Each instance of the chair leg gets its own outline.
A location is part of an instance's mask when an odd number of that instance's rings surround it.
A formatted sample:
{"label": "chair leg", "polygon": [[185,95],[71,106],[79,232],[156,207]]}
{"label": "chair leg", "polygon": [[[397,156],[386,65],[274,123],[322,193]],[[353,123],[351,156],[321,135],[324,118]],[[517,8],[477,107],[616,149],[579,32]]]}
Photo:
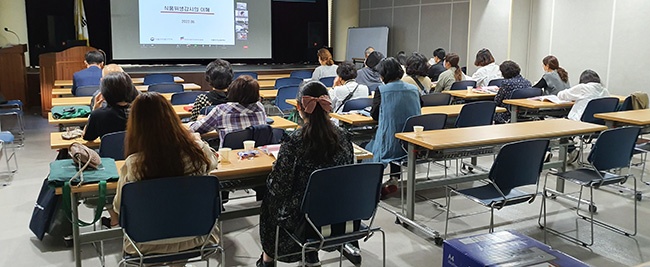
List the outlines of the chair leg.
{"label": "chair leg", "polygon": [[447,239],[448,227],[449,218],[450,212],[450,202],[451,200],[450,191],[448,187],[446,187],[446,212],[445,229],[444,238]]}
{"label": "chair leg", "polygon": [[494,212],[494,208],[492,205],[490,208],[490,220],[489,233],[493,233],[494,231],[494,215],[493,217]]}
{"label": "chair leg", "polygon": [[379,229],[382,235],[382,257],[383,267],[387,266],[386,265],[386,247],[385,236],[385,232],[383,230]]}
{"label": "chair leg", "polygon": [[344,244],[343,243],[340,247],[339,252],[339,267],[342,267],[342,261],[344,248]]}

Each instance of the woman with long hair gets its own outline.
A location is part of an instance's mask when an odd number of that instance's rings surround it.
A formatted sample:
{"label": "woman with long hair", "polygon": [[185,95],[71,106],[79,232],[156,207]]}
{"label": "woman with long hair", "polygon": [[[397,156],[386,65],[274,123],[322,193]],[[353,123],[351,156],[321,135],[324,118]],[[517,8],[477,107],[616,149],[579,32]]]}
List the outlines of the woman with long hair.
{"label": "woman with long hair", "polygon": [[557,95],[561,91],[567,89],[571,87],[570,85],[567,71],[561,67],[560,67],[558,59],[554,55],[549,55],[542,59],[543,67],[545,72],[542,77],[533,87],[540,88],[544,90],[544,94],[549,95]]}
{"label": "woman with long hair", "polygon": [[[126,159],[124,165],[120,171],[120,175],[111,213],[111,226],[118,225],[122,186],[126,183],[167,177],[208,175],[211,171],[217,168],[217,157],[211,148],[204,142],[192,136],[188,130],[184,127],[169,101],[157,92],[147,92],[138,96],[133,103],[129,116],[125,140],[125,153]],[[202,245],[204,241],[201,237],[188,237],[171,240],[167,243],[158,241],[154,244],[141,243],[137,245],[143,254],[179,252]],[[137,253],[129,242],[125,240],[124,245],[124,252],[131,254]],[[210,238],[210,242],[218,242],[218,229],[214,228]]]}
{"label": "woman with long hair", "polygon": [[435,89],[436,93],[449,90],[454,82],[465,80],[467,79],[465,75],[462,72],[459,66],[460,58],[456,53],[450,53],[445,56],[444,65],[446,69],[439,77]]}
{"label": "woman with long hair", "polygon": [[317,54],[320,65],[316,68],[312,74],[311,81],[318,81],[322,78],[329,77],[334,77],[338,75],[336,73],[338,66],[334,63],[332,55],[329,50],[325,48],[322,48],[318,50]]}
{"label": "woman with long hair", "polygon": [[[304,126],[297,130],[282,143],[277,160],[267,180],[268,193],[263,200],[260,213],[260,237],[263,250],[263,254],[257,262],[257,266],[273,266],[275,247],[276,226],[279,225],[287,229],[297,229],[301,221],[300,206],[310,176],[312,172],[319,169],[353,163],[354,156],[351,141],[344,131],[331,123],[329,114],[332,110],[332,104],[325,86],[321,83],[312,81],[306,84],[297,97],[298,101],[298,110],[304,121]],[[280,231],[278,243],[278,254],[284,255],[302,251],[299,247],[284,231]],[[319,262],[317,252],[307,253],[306,260],[307,266],[317,266]],[[292,256],[279,258],[282,262],[295,262],[301,259],[300,253]]]}

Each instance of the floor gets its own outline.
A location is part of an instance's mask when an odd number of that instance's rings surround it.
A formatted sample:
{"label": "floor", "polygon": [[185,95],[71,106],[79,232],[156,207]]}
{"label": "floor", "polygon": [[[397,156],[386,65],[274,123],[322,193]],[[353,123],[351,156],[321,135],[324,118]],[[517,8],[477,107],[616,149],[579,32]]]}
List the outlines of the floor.
{"label": "floor", "polygon": [[[72,250],[64,246],[63,242],[47,236],[40,242],[27,228],[35,201],[41,185],[48,172],[48,165],[56,156],[56,151],[49,149],[49,133],[58,129],[39,116],[26,115],[26,141],[24,147],[17,150],[20,169],[11,181],[0,177],[0,182],[7,185],[0,187],[0,211],[2,215],[0,231],[0,266],[73,266]],[[548,244],[593,266],[633,266],[650,260],[650,225],[644,220],[650,218],[650,201],[646,199],[638,202],[639,232],[635,238],[626,237],[596,226],[595,243],[591,248],[583,248],[548,234]],[[442,261],[442,248],[435,245],[433,241],[417,230],[412,231],[395,223],[395,216],[384,208],[398,210],[399,194],[393,197],[383,202],[377,212],[375,223],[386,231],[387,266],[440,266]],[[254,266],[261,251],[258,234],[258,216],[229,221],[224,224],[227,266]],[[505,208],[495,213],[496,231],[512,229],[543,241],[544,235],[537,225],[541,199],[537,199],[534,203]],[[449,238],[485,233],[490,220],[487,210],[466,199],[457,196],[452,198],[452,216],[470,213],[479,213],[471,216],[455,218],[450,221]],[[598,207],[597,218],[610,221],[628,228],[632,227],[633,199],[628,195],[622,195],[617,192],[598,191],[595,197]],[[426,226],[440,231],[444,231],[445,213],[431,198],[444,204],[444,190],[434,189],[418,192],[417,219]],[[549,223],[567,233],[587,237],[588,226],[584,221],[576,220],[574,204],[567,200],[549,201]],[[361,245],[364,266],[381,266],[381,237],[377,235]],[[120,240],[105,241],[106,266],[116,266],[120,258],[121,244]],[[91,245],[83,245],[83,266],[100,266],[97,255]],[[338,266],[338,253],[319,252],[324,266]],[[227,208],[250,204],[248,200],[232,201]],[[492,157],[479,158],[479,163],[488,168]],[[81,209],[83,218],[91,218],[91,210]],[[639,190],[648,191],[649,187],[639,182]],[[442,168],[434,165],[431,170],[435,173],[440,172]],[[211,266],[217,266],[217,258],[211,260]],[[427,166],[419,166],[421,176]],[[343,266],[354,266],[345,260]],[[202,262],[191,266],[205,266]],[[279,266],[297,266],[293,263]],[[580,232],[574,231],[577,224]],[[633,169],[636,174],[641,170]],[[568,186],[568,190],[577,188]]]}

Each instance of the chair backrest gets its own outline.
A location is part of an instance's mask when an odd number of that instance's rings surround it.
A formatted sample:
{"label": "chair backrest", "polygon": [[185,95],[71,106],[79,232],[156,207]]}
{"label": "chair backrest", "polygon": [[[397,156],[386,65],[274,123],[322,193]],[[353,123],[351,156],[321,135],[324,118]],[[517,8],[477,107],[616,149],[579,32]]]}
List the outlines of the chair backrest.
{"label": "chair backrest", "polygon": [[99,156],[104,157],[112,158],[116,160],[124,160],[125,158],[124,145],[125,147],[125,131],[121,131],[119,132],[109,133],[102,136],[99,151]]}
{"label": "chair backrest", "polygon": [[171,104],[174,105],[184,105],[194,103],[196,99],[199,95],[207,93],[204,91],[188,91],[186,92],[182,92],[174,93],[171,98]]}
{"label": "chair backrest", "polygon": [[587,104],[581,118],[581,121],[586,122],[604,125],[605,124],[604,120],[600,119],[594,118],[594,115],[600,113],[614,112],[617,110],[619,99],[614,97],[606,97],[600,98],[590,100]]}
{"label": "chair backrest", "polygon": [[521,186],[537,184],[543,165],[545,154],[549,143],[549,139],[534,139],[515,142],[504,145],[499,152],[490,170],[489,178],[494,181],[504,194],[508,194],[511,189]]}
{"label": "chair backrest", "polygon": [[355,99],[351,99],[346,102],[342,108],[342,112],[347,112],[353,110],[362,110],[367,107],[372,106],[372,102],[373,100],[372,98],[364,97],[363,97]]}
{"label": "chair backrest", "polygon": [[248,129],[242,129],[244,130],[234,131],[226,134],[223,139],[222,146],[223,147],[234,149],[243,149],[243,142],[247,140],[251,140],[252,138],[251,131]]}
{"label": "chair backrest", "polygon": [[409,117],[406,121],[403,128],[402,132],[413,132],[413,126],[423,126],[425,131],[432,130],[436,130],[443,129],[446,124],[447,114],[424,114],[422,115],[417,115]]}
{"label": "chair backrest", "polygon": [[275,129],[266,123],[262,125],[257,125],[251,126],[245,129],[228,133],[224,137],[222,147],[225,147],[233,149],[243,149],[243,142],[247,140],[255,140],[255,146],[261,146],[280,143],[284,134],[284,130],[280,129]]}
{"label": "chair backrest", "polygon": [[181,84],[177,83],[156,83],[158,84],[153,84],[148,86],[148,91],[152,92],[165,93],[172,93],[183,92],[185,87]]}
{"label": "chair backrest", "polygon": [[451,102],[451,95],[446,93],[434,93],[430,94],[422,95],[421,98],[424,107],[429,106],[434,106],[449,105]]}
{"label": "chair backrest", "polygon": [[254,79],[257,80],[258,78],[258,74],[255,72],[234,72],[234,75],[233,80],[238,78],[239,76],[246,75],[250,76]]}
{"label": "chair backrest", "polygon": [[325,85],[327,87],[333,87],[334,81],[336,77],[334,76],[330,77],[326,77],[320,78],[320,80],[319,81]]}
{"label": "chair backrest", "polygon": [[513,91],[511,94],[510,99],[522,99],[534,97],[543,95],[542,94],[542,89],[538,88],[521,88],[523,89],[518,89]]}
{"label": "chair backrest", "polygon": [[99,90],[99,85],[89,85],[87,86],[81,86],[77,88],[75,92],[75,96],[93,96],[93,94]]}
{"label": "chair backrest", "polygon": [[372,84],[368,86],[369,90],[369,92],[368,90],[369,95],[373,95],[371,94],[376,91],[381,84],[379,83],[374,83],[376,84]]}
{"label": "chair backrest", "polygon": [[339,166],[317,170],[312,173],[308,182],[302,202],[301,209],[302,213],[306,214],[316,227],[358,220],[369,220],[375,212],[379,201],[381,183],[384,166],[380,163],[364,163]]}
{"label": "chair backrest", "polygon": [[629,97],[626,97],[623,103],[618,107],[618,111],[624,111],[633,110],[632,101],[632,96],[627,96]]}
{"label": "chair backrest", "polygon": [[600,134],[588,156],[588,161],[593,164],[596,169],[601,170],[607,170],[628,167],[634,150],[637,138],[640,132],[640,128],[628,126],[629,127],[623,127],[605,130]]}
{"label": "chair backrest", "polygon": [[217,106],[215,105],[209,105],[211,106],[207,106],[200,109],[199,112],[202,115],[207,115]]}
{"label": "chair backrest", "polygon": [[502,78],[498,79],[495,79],[491,80],[488,84],[488,86],[494,86],[501,87],[501,85],[504,79]]}
{"label": "chair backrest", "polygon": [[275,104],[281,111],[291,110],[295,107],[289,104],[284,100],[290,99],[294,99],[296,98],[299,91],[299,86],[297,85],[293,85],[289,86],[286,86],[278,88],[278,92],[276,97]]}
{"label": "chair backrest", "polygon": [[170,74],[149,74],[144,77],[143,85],[150,85],[160,83],[173,83],[174,81],[174,77]]}
{"label": "chair backrest", "polygon": [[465,104],[462,108],[457,118],[454,126],[458,128],[463,127],[470,127],[477,126],[490,125],[493,123],[493,119],[496,107],[496,103],[492,101],[479,101]]}
{"label": "chair backrest", "polygon": [[313,72],[309,70],[295,70],[297,71],[293,71],[290,73],[290,77],[304,79],[308,79],[312,77]]}
{"label": "chair backrest", "polygon": [[299,86],[303,81],[303,79],[299,78],[290,77],[286,78],[280,78],[276,79],[274,87],[276,89],[280,89],[281,87],[292,86]]}
{"label": "chair backrest", "polygon": [[472,86],[474,89],[476,86],[476,81],[468,80],[464,80],[462,81],[458,81],[453,83],[451,86],[450,90],[467,90],[468,85],[469,86]]}
{"label": "chair backrest", "polygon": [[162,178],[139,181],[125,184],[122,190],[120,213],[120,225],[128,236],[135,242],[144,242],[169,238],[182,237],[204,236],[210,233],[221,212],[220,186],[217,177],[211,176],[187,176],[181,177]]}

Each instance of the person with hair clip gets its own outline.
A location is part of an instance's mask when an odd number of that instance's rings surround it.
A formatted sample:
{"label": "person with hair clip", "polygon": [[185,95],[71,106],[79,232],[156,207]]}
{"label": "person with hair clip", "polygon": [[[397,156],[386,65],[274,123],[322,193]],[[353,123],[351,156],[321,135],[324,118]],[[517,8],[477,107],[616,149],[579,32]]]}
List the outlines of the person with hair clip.
{"label": "person with hair clip", "polygon": [[406,60],[406,74],[401,80],[405,82],[413,85],[417,87],[421,95],[429,94],[431,89],[432,85],[431,79],[426,75],[430,67],[425,56],[419,53],[414,53]]}
{"label": "person with hair clip", "polygon": [[[119,217],[122,187],[127,183],[168,177],[209,175],[211,171],[217,168],[217,155],[208,145],[197,137],[190,134],[184,127],[169,101],[157,92],[145,92],[137,97],[133,104],[129,117],[125,140],[125,163],[121,169],[112,209],[108,209],[111,216],[111,226],[116,226],[119,221]],[[138,247],[144,255],[179,252],[201,246],[205,240],[201,237],[186,237],[150,242],[139,243]],[[209,238],[208,242],[214,244],[218,242],[219,230],[215,225]],[[123,249],[128,254],[137,254],[131,243],[125,239]]]}
{"label": "person with hair clip", "polygon": [[542,77],[533,87],[543,89],[545,95],[557,95],[561,91],[570,87],[569,79],[567,71],[561,67],[560,67],[558,59],[554,55],[550,55],[543,58],[542,62],[543,64],[543,68],[545,72]]}
{"label": "person with hair clip", "polygon": [[87,68],[74,73],[72,81],[73,81],[72,89],[71,90],[72,94],[76,96],[76,88],[83,86],[99,85],[102,77],[102,69],[104,65],[105,61],[105,53],[101,50],[97,50],[93,51],[90,51],[85,54],[85,58],[84,62]]}
{"label": "person with hair clip", "polygon": [[[89,117],[83,135],[84,140],[92,141],[106,134],[125,130],[127,122],[128,114],[131,102],[136,98],[139,93],[134,87],[131,79],[129,75],[123,72],[113,72],[108,74],[101,79],[100,93],[97,97],[101,99],[95,102],[94,108]],[[100,107],[105,103],[106,107]]]}
{"label": "person with hair clip", "polygon": [[209,83],[212,88],[208,93],[199,95],[195,100],[191,113],[190,121],[196,121],[202,108],[214,105],[219,105],[228,102],[227,93],[228,86],[232,83],[234,75],[231,65],[227,60],[217,59],[208,64],[205,73],[205,80]]}
{"label": "person with hair clip", "polygon": [[336,71],[338,67],[334,62],[331,54],[329,50],[325,48],[318,49],[317,55],[319,60],[320,66],[316,68],[312,74],[311,81],[318,81],[322,78],[329,77],[333,77],[337,76]]}
{"label": "person with hair clip", "polygon": [[460,57],[454,53],[450,53],[445,56],[444,65],[446,69],[439,77],[434,92],[438,93],[444,91],[448,91],[451,87],[454,82],[465,80],[469,79],[461,70],[459,66]]}
{"label": "person with hair clip", "polygon": [[500,70],[498,65],[494,63],[495,60],[488,48],[483,48],[477,52],[476,57],[474,64],[475,66],[479,67],[476,71],[471,78],[477,82],[477,87],[482,87],[487,86],[491,80],[503,78]]}
{"label": "person with hair clip", "polygon": [[[298,229],[301,222],[300,207],[309,178],[312,172],[319,169],[354,163],[354,157],[352,143],[345,131],[331,123],[329,113],[333,111],[327,88],[322,83],[312,81],[306,84],[297,96],[298,102],[297,108],[305,124],[283,141],[276,161],[267,179],[268,192],[262,202],[260,213],[260,224],[259,231],[263,252],[256,266],[275,266],[273,261],[275,250],[276,226],[280,225],[286,229]],[[301,259],[300,253],[301,249],[284,231],[279,231],[278,248],[279,255],[285,255],[298,252],[295,255],[279,258],[282,262],[295,262]],[[306,266],[320,266],[317,252],[307,252],[306,257]]]}

